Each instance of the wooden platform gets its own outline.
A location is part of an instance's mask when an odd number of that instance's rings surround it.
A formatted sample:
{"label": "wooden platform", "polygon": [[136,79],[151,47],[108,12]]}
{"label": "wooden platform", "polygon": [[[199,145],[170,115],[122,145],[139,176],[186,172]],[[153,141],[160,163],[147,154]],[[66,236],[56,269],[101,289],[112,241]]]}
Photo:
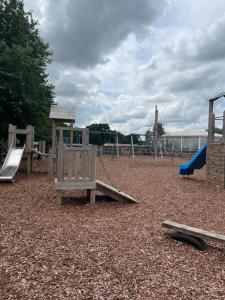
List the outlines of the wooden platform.
{"label": "wooden platform", "polygon": [[200,229],[192,227],[182,224],[177,223],[167,220],[162,223],[162,227],[164,227],[170,229],[175,229],[180,232],[193,236],[199,238],[205,239],[216,242],[220,242],[225,243],[225,235],[218,234],[213,232],[207,231]]}
{"label": "wooden platform", "polygon": [[113,187],[106,184],[98,180],[96,180],[96,189],[102,193],[107,195],[116,200],[122,202],[126,202],[139,203],[139,201],[128,195],[120,191],[119,191]]}

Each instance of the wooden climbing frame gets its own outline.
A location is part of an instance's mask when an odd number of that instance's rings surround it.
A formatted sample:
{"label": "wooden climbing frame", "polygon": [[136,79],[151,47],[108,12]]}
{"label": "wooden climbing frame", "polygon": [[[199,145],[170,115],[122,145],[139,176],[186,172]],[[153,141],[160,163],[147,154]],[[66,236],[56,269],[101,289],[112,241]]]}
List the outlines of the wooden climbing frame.
{"label": "wooden climbing frame", "polygon": [[68,147],[61,142],[58,147],[57,172],[57,177],[55,186],[57,194],[57,204],[61,205],[63,193],[65,191],[82,190],[86,190],[88,195],[91,203],[95,203],[96,176],[96,159],[97,147],[93,145],[84,145],[80,147]]}

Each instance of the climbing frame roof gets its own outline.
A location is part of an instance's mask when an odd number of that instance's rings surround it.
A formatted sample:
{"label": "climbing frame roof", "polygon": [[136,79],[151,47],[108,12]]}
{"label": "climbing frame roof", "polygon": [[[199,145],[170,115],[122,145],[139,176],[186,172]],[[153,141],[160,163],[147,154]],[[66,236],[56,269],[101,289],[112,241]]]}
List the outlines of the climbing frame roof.
{"label": "climbing frame roof", "polygon": [[75,108],[74,106],[64,105],[65,106],[59,105],[52,105],[51,108],[49,118],[57,121],[58,120],[63,122],[67,122],[71,123],[72,121],[74,124],[75,120]]}

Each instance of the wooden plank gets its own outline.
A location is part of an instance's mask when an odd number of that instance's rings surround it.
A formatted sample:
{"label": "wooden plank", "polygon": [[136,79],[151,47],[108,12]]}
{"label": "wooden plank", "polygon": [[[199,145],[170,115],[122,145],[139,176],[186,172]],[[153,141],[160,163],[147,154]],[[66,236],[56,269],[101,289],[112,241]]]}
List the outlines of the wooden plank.
{"label": "wooden plank", "polygon": [[64,146],[63,144],[59,144],[58,149],[58,160],[57,173],[57,177],[59,181],[62,181],[64,177],[64,164],[65,166],[64,159]]}
{"label": "wooden plank", "polygon": [[96,180],[96,186],[97,190],[109,196],[118,201],[122,202],[129,201],[127,202],[139,203],[139,201],[128,195],[120,191],[119,191],[113,187],[106,184],[98,180]]}
{"label": "wooden plank", "polygon": [[84,145],[88,145],[89,143],[89,129],[88,128],[84,128],[82,131],[82,144]]}
{"label": "wooden plank", "polygon": [[180,232],[185,233],[191,235],[195,237],[208,239],[208,240],[212,241],[225,243],[225,235],[219,234],[213,232],[200,229],[182,224],[170,221],[171,220],[166,220],[162,223],[162,227],[164,227],[170,229],[175,229],[179,231]]}
{"label": "wooden plank", "polygon": [[58,190],[68,190],[85,189],[96,189],[96,183],[94,182],[69,182],[63,181],[61,182],[56,180],[55,185],[55,189]]}

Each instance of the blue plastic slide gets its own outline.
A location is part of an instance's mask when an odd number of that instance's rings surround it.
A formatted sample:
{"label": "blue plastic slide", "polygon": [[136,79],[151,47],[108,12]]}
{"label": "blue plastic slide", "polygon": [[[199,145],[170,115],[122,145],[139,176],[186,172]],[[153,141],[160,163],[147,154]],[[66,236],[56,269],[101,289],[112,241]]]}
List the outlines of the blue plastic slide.
{"label": "blue plastic slide", "polygon": [[196,154],[192,157],[190,161],[185,164],[181,164],[179,170],[179,174],[182,175],[193,175],[195,169],[199,169],[203,167],[205,165],[206,161],[206,155],[207,143],[205,143]]}

